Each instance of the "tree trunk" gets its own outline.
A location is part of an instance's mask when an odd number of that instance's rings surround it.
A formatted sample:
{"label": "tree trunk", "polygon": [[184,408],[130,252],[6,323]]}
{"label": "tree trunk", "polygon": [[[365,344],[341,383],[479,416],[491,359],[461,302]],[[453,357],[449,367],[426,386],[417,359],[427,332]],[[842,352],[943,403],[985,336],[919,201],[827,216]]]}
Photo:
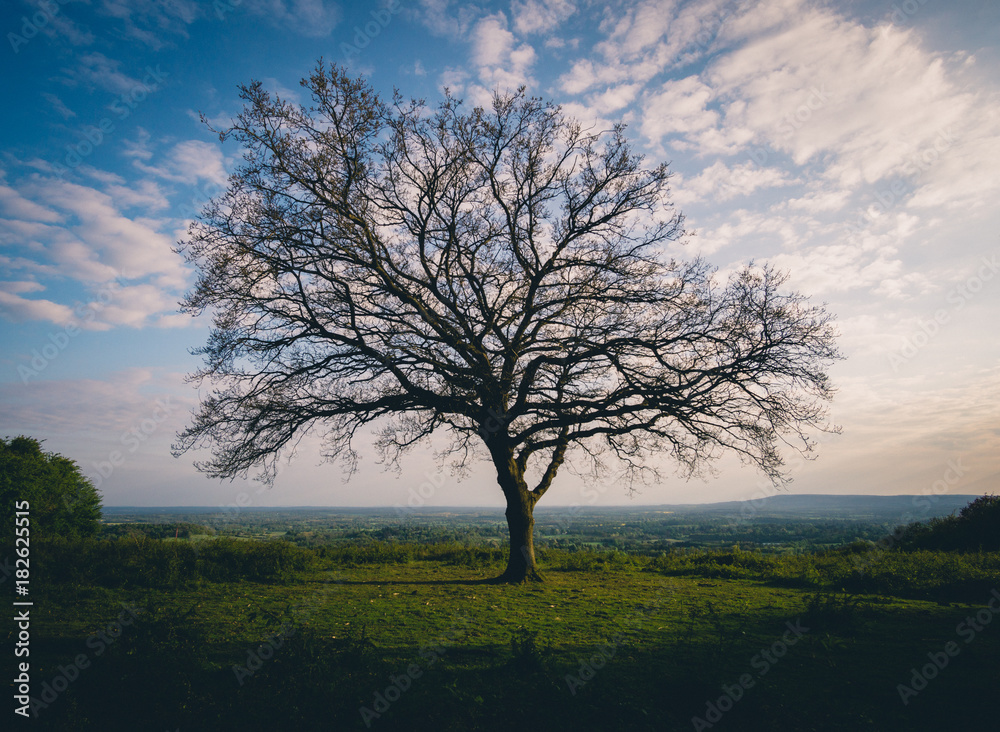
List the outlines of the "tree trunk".
{"label": "tree trunk", "polygon": [[508,562],[505,572],[497,579],[502,582],[517,584],[530,581],[537,582],[543,581],[536,562],[533,541],[534,520],[533,515],[534,502],[528,492],[524,490],[524,495],[508,495],[506,514],[508,524],[510,541]]}
{"label": "tree trunk", "polygon": [[533,537],[534,522],[533,511],[537,498],[528,488],[522,471],[514,459],[512,453],[503,443],[501,438],[496,437],[487,443],[497,470],[498,481],[507,501],[506,517],[508,522],[510,547],[507,568],[501,576],[496,578],[497,582],[517,584],[530,581],[543,581],[535,560]]}

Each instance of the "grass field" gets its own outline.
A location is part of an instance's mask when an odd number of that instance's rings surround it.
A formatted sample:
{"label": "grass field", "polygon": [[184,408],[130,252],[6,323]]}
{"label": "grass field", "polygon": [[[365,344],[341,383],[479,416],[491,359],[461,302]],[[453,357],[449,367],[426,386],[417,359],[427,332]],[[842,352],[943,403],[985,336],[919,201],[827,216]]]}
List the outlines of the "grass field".
{"label": "grass field", "polygon": [[[50,729],[236,730],[277,729],[487,730],[512,728],[621,730],[995,730],[1000,624],[992,622],[1000,605],[1000,559],[997,554],[887,553],[865,562],[863,574],[853,569],[848,552],[773,558],[749,552],[692,552],[657,558],[581,552],[543,552],[547,583],[516,586],[484,584],[503,568],[501,552],[452,547],[376,545],[317,551],[253,542],[230,543],[194,552],[189,542],[119,540],[45,549],[49,578],[33,612],[33,695],[40,698],[47,682],[51,703],[36,708],[38,726]],[[101,573],[101,552],[116,572]]]}

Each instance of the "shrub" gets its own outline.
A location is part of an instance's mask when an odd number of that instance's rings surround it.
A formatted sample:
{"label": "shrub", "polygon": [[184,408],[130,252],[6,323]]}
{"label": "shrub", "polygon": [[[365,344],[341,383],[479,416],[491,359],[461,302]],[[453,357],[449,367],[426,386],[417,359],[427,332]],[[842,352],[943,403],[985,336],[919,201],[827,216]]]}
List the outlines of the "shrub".
{"label": "shrub", "polygon": [[196,543],[157,540],[142,536],[134,535],[112,539],[50,539],[33,545],[39,582],[54,584],[76,584],[110,587],[177,587],[200,581],[220,582],[246,580],[269,582],[284,582],[294,578],[296,572],[306,569],[315,558],[312,552],[281,541],[269,542],[241,541],[229,538],[208,540]]}
{"label": "shrub", "polygon": [[906,550],[929,549],[969,551],[1000,551],[1000,496],[992,495],[985,495],[976,499],[960,510],[959,514],[943,518],[934,518],[926,523],[918,522],[909,525],[900,532],[899,547]]}
{"label": "shrub", "polygon": [[4,506],[3,526],[6,534],[12,537],[14,533],[15,502],[26,501],[30,504],[31,537],[56,536],[89,536],[98,532],[101,513],[101,498],[94,484],[83,475],[74,461],[57,454],[43,451],[39,440],[23,436],[10,439],[0,439],[0,505]]}

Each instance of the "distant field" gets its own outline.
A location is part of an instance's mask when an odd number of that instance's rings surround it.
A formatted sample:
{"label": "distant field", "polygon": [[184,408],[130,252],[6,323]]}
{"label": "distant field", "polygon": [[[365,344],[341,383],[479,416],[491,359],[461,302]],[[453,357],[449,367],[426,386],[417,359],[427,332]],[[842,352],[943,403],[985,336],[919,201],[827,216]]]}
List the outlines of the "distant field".
{"label": "distant field", "polygon": [[[177,514],[167,539],[146,538],[135,523],[120,539],[40,545],[34,620],[35,695],[43,682],[65,687],[35,721],[43,728],[63,730],[352,730],[506,730],[518,727],[545,730],[994,730],[1000,628],[988,603],[1000,611],[1000,554],[881,551],[869,543],[813,552],[805,539],[792,538],[780,551],[649,547],[693,525],[712,540],[751,528],[724,517],[663,525],[649,516],[595,514],[563,528],[574,543],[616,523],[622,542],[638,549],[541,546],[546,583],[511,587],[480,583],[502,571],[504,554],[487,516],[451,523],[385,522],[361,514],[325,524],[315,516],[248,514],[211,534],[183,533]],[[831,543],[836,532],[874,531],[879,521],[833,520],[814,537],[818,545]],[[768,519],[756,527],[795,533],[797,522]],[[295,541],[248,541],[253,533],[288,536]],[[392,538],[404,529],[426,541]],[[135,614],[129,625],[116,626],[127,611]]]}
{"label": "distant field", "polygon": [[[609,508],[585,506],[559,507],[538,506],[535,513],[538,544],[565,549],[602,548],[651,553],[681,547],[718,548],[737,544],[770,552],[789,552],[841,546],[856,540],[878,540],[900,524],[948,515],[968,504],[975,495],[867,496],[781,495],[751,502],[732,502],[715,504]],[[303,547],[341,541],[458,541],[475,545],[504,545],[508,533],[502,509],[448,507],[394,508],[219,508],[197,507],[149,508],[110,507],[104,509],[105,522],[115,525],[146,523],[207,525],[220,534],[258,539],[283,538]]]}

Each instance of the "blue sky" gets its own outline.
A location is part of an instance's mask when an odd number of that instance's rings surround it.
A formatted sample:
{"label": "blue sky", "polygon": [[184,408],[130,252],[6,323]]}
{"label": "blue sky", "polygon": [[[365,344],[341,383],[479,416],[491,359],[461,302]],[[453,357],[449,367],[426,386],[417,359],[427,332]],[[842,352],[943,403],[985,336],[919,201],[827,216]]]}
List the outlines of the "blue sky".
{"label": "blue sky", "polygon": [[[846,359],[831,372],[839,389],[830,412],[842,435],[821,435],[815,462],[789,461],[793,492],[892,494],[995,492],[1000,474],[1000,207],[1000,6],[992,0],[878,2],[801,0],[595,3],[554,0],[481,4],[435,0],[341,4],[321,0],[73,0],[5,3],[0,22],[3,150],[0,166],[0,435],[28,434],[43,439],[47,448],[73,458],[99,486],[107,505],[502,505],[489,465],[460,480],[433,462],[430,449],[410,456],[400,475],[383,472],[370,452],[351,483],[342,483],[337,465],[320,465],[317,445],[309,438],[267,491],[255,483],[211,481],[194,471],[191,455],[171,458],[168,447],[198,401],[198,390],[183,378],[200,363],[188,351],[205,343],[208,323],[176,312],[194,273],[173,250],[195,210],[224,186],[241,153],[207,129],[199,115],[222,127],[240,110],[237,85],[255,79],[282,96],[301,102],[299,82],[322,57],[367,77],[377,91],[438,100],[445,85],[470,104],[484,103],[493,89],[525,85],[586,124],[604,128],[623,119],[635,146],[651,163],[671,161],[674,200],[693,234],[675,247],[678,257],[706,256],[724,275],[748,260],[770,261],[790,272],[793,286],[835,312]],[[701,502],[752,498],[771,492],[752,470],[725,458],[706,480],[669,479],[630,498],[612,478],[595,488],[565,470],[545,500],[548,505]]]}

